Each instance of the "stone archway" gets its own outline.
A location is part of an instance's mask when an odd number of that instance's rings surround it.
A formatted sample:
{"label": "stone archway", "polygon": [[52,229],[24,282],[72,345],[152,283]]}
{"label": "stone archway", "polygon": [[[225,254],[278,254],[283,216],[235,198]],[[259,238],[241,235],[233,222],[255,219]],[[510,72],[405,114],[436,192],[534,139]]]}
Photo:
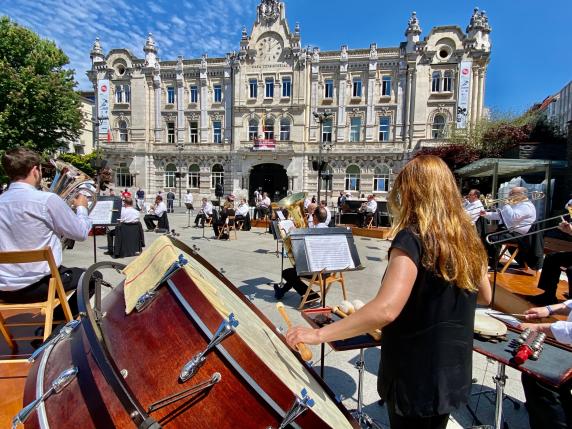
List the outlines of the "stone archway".
{"label": "stone archway", "polygon": [[258,189],[268,193],[268,195],[272,201],[277,201],[287,195],[288,187],[288,179],[286,171],[282,165],[274,163],[265,163],[256,165],[250,170],[249,187],[249,194],[251,197],[256,189]]}

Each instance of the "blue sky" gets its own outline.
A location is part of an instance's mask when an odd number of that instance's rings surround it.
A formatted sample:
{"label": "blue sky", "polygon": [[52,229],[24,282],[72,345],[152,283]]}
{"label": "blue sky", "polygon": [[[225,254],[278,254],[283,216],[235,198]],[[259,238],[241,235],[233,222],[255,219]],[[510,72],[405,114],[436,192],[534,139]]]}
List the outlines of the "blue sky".
{"label": "blue sky", "polygon": [[[572,0],[482,0],[473,2],[446,0],[433,1],[335,0],[324,1],[286,0],[286,11],[289,24],[300,23],[303,45],[319,46],[322,50],[337,49],[343,43],[352,48],[364,48],[374,41],[380,46],[397,46],[404,38],[403,34],[410,12],[416,10],[425,36],[435,25],[458,25],[465,30],[474,6],[486,10],[493,29],[491,36],[493,46],[486,86],[486,105],[495,111],[519,113],[534,103],[557,91],[572,79],[572,63],[570,27],[569,19],[572,14]],[[70,58],[71,66],[75,69],[80,88],[90,89],[84,71],[90,67],[89,52],[95,37],[100,37],[105,52],[112,48],[127,47],[137,56],[143,57],[142,48],[148,31],[153,33],[159,46],[159,56],[163,59],[174,59],[181,54],[188,58],[207,52],[212,57],[238,49],[242,24],[246,25],[249,31],[254,22],[257,0],[0,0],[0,14],[6,14],[19,23],[56,42]]]}

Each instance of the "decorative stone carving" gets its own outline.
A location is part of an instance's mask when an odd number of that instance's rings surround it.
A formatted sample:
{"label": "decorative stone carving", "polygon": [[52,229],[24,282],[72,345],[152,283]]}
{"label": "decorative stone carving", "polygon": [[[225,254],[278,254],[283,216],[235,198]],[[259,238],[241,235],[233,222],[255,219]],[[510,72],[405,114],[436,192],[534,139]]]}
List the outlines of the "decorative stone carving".
{"label": "decorative stone carving", "polygon": [[376,43],[372,43],[371,45],[370,43],[370,60],[377,60],[378,58],[377,45]]}
{"label": "decorative stone carving", "polygon": [[341,45],[340,60],[343,61],[348,61],[348,46],[346,45]]}
{"label": "decorative stone carving", "polygon": [[277,0],[262,0],[259,6],[259,15],[262,21],[269,23],[274,22],[279,16],[280,11],[279,4]]}
{"label": "decorative stone carving", "polygon": [[244,25],[242,28],[241,40],[248,40],[248,36],[246,27]]}
{"label": "decorative stone carving", "polygon": [[320,56],[319,54],[320,50],[318,47],[314,47],[313,49],[312,56],[312,62],[314,63],[318,63],[320,60]]}
{"label": "decorative stone carving", "polygon": [[408,25],[406,30],[405,35],[408,35],[410,33],[418,35],[421,34],[422,30],[421,28],[415,11],[413,11],[408,21]]}
{"label": "decorative stone carving", "polygon": [[100,39],[96,38],[93,45],[92,49],[90,53],[90,58],[92,59],[92,63],[96,63],[103,62],[104,60],[104,55],[103,50],[100,43]]}

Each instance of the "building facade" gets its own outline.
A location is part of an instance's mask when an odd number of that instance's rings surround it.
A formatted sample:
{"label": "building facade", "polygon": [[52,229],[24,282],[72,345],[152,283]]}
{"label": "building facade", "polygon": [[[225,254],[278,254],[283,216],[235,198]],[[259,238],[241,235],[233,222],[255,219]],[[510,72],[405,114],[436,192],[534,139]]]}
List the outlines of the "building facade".
{"label": "building facade", "polygon": [[100,128],[99,143],[116,174],[116,187],[135,186],[144,188],[148,194],[164,188],[191,189],[196,195],[213,197],[217,183],[223,184],[225,193],[251,197],[254,190],[261,188],[277,199],[289,192],[305,191],[310,195],[317,194],[318,176],[315,167],[324,160],[322,189],[331,196],[345,190],[356,196],[373,193],[383,199],[391,185],[392,178],[415,150],[443,142],[450,126],[467,127],[483,114],[486,70],[490,54],[490,28],[486,14],[475,9],[465,33],[457,26],[434,27],[422,40],[420,23],[414,12],[408,20],[403,43],[395,47],[380,47],[373,43],[367,48],[351,49],[345,44],[334,52],[302,47],[300,26],[296,24],[292,30],[287,22],[284,3],[273,0],[262,0],[257,7],[256,19],[250,34],[243,28],[238,49],[222,58],[209,58],[160,60],[152,34],[144,45],[145,58],[138,58],[126,49],[112,49],[106,55],[97,39],[91,53],[92,67],[88,74],[98,94]]}
{"label": "building facade", "polygon": [[80,106],[79,108],[82,114],[82,126],[81,133],[76,140],[68,142],[66,146],[62,146],[60,152],[73,153],[83,155],[92,153],[94,149],[93,146],[95,141],[94,138],[94,127],[93,120],[95,108],[94,103],[93,94],[87,93],[80,93]]}
{"label": "building facade", "polygon": [[547,117],[556,124],[557,124],[562,133],[567,134],[568,130],[568,124],[572,119],[572,81],[571,81],[566,85],[557,93],[547,98],[543,103],[543,106],[546,102],[547,106],[546,109]]}

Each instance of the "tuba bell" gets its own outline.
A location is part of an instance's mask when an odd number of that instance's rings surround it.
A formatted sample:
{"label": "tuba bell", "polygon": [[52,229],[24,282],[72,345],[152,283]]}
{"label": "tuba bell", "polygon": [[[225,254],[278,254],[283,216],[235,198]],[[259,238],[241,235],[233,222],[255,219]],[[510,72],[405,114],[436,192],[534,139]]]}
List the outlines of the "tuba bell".
{"label": "tuba bell", "polygon": [[[279,207],[286,209],[288,213],[288,219],[291,220],[296,228],[308,228],[308,223],[305,214],[304,205],[305,193],[301,192],[289,196],[282,199],[277,203]],[[282,228],[278,228],[290,261],[294,267],[295,263],[295,259],[292,250],[290,238]]]}

